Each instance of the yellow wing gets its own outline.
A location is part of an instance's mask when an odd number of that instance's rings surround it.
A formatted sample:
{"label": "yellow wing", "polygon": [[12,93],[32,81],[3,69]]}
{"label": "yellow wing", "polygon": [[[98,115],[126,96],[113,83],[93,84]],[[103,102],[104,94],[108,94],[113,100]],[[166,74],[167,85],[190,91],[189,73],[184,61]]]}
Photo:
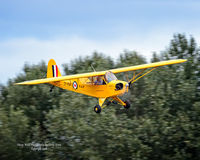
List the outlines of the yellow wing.
{"label": "yellow wing", "polygon": [[182,63],[188,60],[183,59],[179,59],[177,60],[171,60],[158,62],[147,64],[140,65],[127,67],[119,68],[110,70],[111,72],[116,73],[131,71],[144,69],[156,67],[162,66],[175,64],[180,63]]}
{"label": "yellow wing", "polygon": [[100,72],[96,72],[86,73],[71,75],[64,76],[60,77],[50,78],[40,79],[27,81],[18,83],[15,84],[19,85],[31,85],[45,83],[60,81],[73,79],[82,78],[92,77],[97,76],[103,75],[107,72],[106,71],[102,71]]}
{"label": "yellow wing", "polygon": [[108,70],[106,71],[94,72],[86,73],[71,75],[50,78],[40,79],[28,81],[17,83],[15,84],[18,85],[32,85],[36,84],[47,83],[59,81],[74,79],[81,78],[86,78],[90,77],[99,76],[105,75],[106,72],[110,71],[114,73],[117,73],[131,71],[144,69],[149,68],[157,67],[162,66],[175,64],[180,63],[182,63],[188,60],[180,59],[179,59],[177,60],[171,60],[159,62],[147,64],[140,65],[127,67],[120,68]]}

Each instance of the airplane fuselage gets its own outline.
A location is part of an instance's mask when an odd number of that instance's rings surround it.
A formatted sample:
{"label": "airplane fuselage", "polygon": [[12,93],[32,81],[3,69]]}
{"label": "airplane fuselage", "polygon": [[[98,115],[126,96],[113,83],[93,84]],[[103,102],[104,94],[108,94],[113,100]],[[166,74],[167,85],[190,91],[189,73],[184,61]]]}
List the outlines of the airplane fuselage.
{"label": "airplane fuselage", "polygon": [[94,97],[101,98],[113,97],[118,95],[122,95],[126,92],[128,92],[128,83],[124,81],[118,80],[114,80],[110,82],[105,84],[97,85],[87,79],[80,78],[78,79],[69,80],[56,82],[50,83],[52,84],[63,89],[69,90],[72,91]]}

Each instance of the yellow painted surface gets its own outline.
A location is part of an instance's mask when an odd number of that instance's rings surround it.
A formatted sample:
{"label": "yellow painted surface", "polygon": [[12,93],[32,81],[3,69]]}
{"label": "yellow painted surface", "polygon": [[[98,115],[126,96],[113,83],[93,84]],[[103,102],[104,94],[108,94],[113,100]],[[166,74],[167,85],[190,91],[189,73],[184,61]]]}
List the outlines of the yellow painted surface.
{"label": "yellow painted surface", "polygon": [[179,59],[177,60],[171,60],[158,62],[147,64],[140,65],[127,67],[120,68],[114,69],[111,70],[112,73],[117,73],[131,71],[139,70],[144,69],[156,67],[175,64],[186,62],[188,60],[183,59]]}
{"label": "yellow painted surface", "polygon": [[[124,86],[128,83],[127,82],[118,80],[114,80],[107,84],[103,85],[96,85],[93,83],[87,83],[89,82],[82,83],[81,79],[72,79],[74,80],[69,80],[57,82],[53,82],[52,84],[58,87],[68,90],[73,91],[75,92],[84,94],[90,96],[100,98],[104,98],[108,97],[115,96],[122,94],[126,92],[128,92],[128,87],[126,87]],[[114,90],[116,89],[115,86],[118,83],[123,83],[124,87],[122,90]],[[77,83],[78,88],[73,87],[73,83]]]}
{"label": "yellow painted surface", "polygon": [[126,105],[119,97],[115,96],[116,97],[112,97],[112,99],[118,102],[122,105],[125,106]]}
{"label": "yellow painted surface", "polygon": [[107,98],[99,98],[99,105],[102,106],[104,102],[106,99]]}
{"label": "yellow painted surface", "polygon": [[45,83],[68,80],[74,79],[85,78],[97,76],[100,76],[105,75],[106,72],[111,71],[113,73],[117,73],[131,71],[139,70],[149,68],[162,66],[175,64],[180,63],[182,63],[188,60],[180,59],[178,60],[172,60],[159,62],[147,64],[140,65],[128,67],[119,68],[117,69],[113,69],[105,71],[95,72],[85,73],[73,75],[70,75],[58,77],[48,78],[35,80],[27,81],[19,83],[16,84],[19,85],[31,85]]}
{"label": "yellow painted surface", "polygon": [[[124,105],[124,102],[120,100],[117,96],[122,95],[126,92],[128,92],[128,89],[127,82],[118,80],[114,80],[110,82],[103,85],[95,85],[94,83],[96,76],[100,76],[104,77],[105,73],[109,71],[93,72],[73,75],[61,76],[59,69],[58,72],[58,77],[51,77],[53,76],[52,69],[52,65],[56,65],[56,62],[52,59],[51,59],[48,64],[47,71],[47,77],[48,78],[29,81],[22,82],[20,83],[15,83],[18,85],[31,85],[43,83],[49,83],[56,86],[61,88],[90,96],[99,98],[99,104],[101,107],[107,97],[112,97],[117,101]],[[159,62],[148,64],[141,65],[114,69],[108,70],[114,73],[118,73],[123,72],[138,70],[149,68],[157,67],[161,66],[168,65],[185,62],[187,60],[181,59],[177,60],[172,60]],[[116,90],[116,87],[115,87],[117,83],[122,83],[124,88],[120,90]]]}

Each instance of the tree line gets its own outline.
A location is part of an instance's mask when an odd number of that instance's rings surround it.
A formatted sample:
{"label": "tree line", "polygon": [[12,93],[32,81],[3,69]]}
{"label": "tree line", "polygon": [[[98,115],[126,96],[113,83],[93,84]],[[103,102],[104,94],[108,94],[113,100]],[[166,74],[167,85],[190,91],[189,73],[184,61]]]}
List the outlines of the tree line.
{"label": "tree line", "polygon": [[[151,62],[156,62],[164,60],[183,58],[189,60],[185,63],[168,66],[160,67],[150,74],[134,83],[129,93],[121,97],[124,99],[129,99],[132,107],[128,110],[123,109],[120,105],[111,105],[105,108],[101,114],[97,114],[93,112],[93,108],[97,103],[97,99],[80,94],[56,88],[50,93],[50,85],[45,84],[30,86],[19,86],[13,85],[15,82],[43,78],[46,73],[47,64],[43,61],[36,65],[25,64],[22,72],[15,78],[9,80],[7,85],[0,85],[0,160],[25,159],[47,159],[90,159],[95,160],[108,159],[120,159],[146,160],[149,159],[162,160],[181,159],[179,160],[189,159],[200,160],[200,69],[200,49],[192,35],[188,38],[183,34],[175,34],[166,49],[160,53],[153,53]],[[90,56],[80,57],[67,64],[63,64],[64,70],[67,75],[93,71],[91,65],[98,71],[121,67],[136,65],[147,63],[145,57],[134,51],[125,50],[115,62],[112,58],[101,53],[95,52]],[[127,80],[125,74],[117,74],[118,79]],[[128,76],[130,78],[132,74],[130,72]]]}

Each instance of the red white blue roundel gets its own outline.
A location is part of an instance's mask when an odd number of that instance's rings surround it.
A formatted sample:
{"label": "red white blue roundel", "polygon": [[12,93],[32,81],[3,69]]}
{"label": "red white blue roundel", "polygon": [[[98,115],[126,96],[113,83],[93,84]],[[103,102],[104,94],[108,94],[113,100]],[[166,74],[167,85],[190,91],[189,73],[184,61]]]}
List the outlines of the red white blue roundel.
{"label": "red white blue roundel", "polygon": [[76,89],[78,88],[78,85],[76,81],[74,81],[73,84],[73,88]]}

